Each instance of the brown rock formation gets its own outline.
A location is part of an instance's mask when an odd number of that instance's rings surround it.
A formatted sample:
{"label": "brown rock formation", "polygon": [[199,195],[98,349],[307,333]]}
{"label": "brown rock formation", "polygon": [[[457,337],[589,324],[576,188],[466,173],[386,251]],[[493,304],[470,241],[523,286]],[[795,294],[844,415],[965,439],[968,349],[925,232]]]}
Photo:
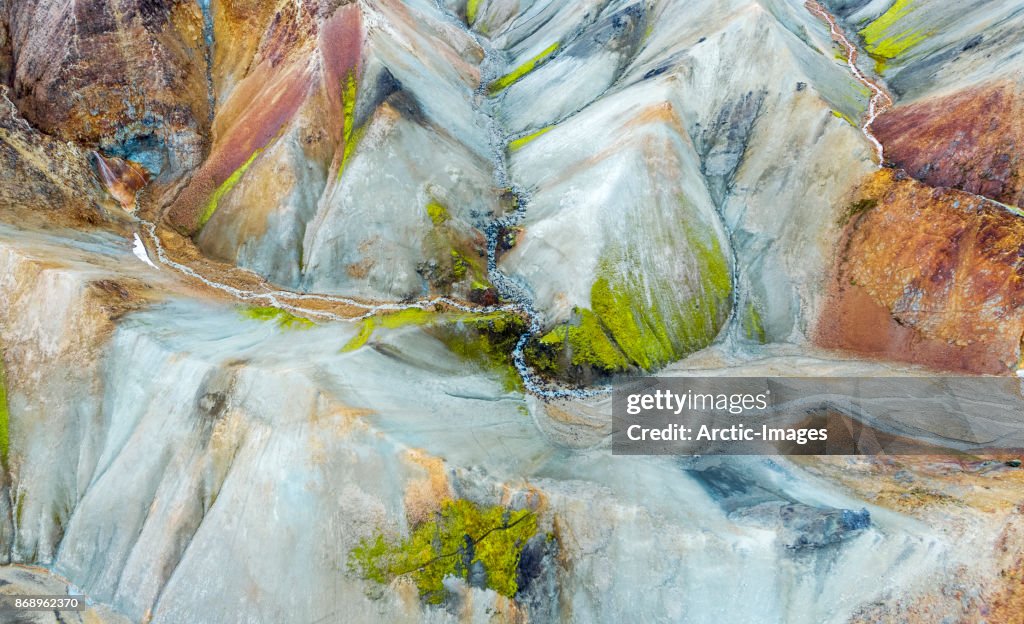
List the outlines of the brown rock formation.
{"label": "brown rock formation", "polygon": [[0,85],[0,193],[0,210],[16,212],[15,222],[22,223],[32,218],[52,224],[61,222],[77,225],[94,225],[102,222],[103,212],[100,207],[106,200],[90,169],[85,153],[72,144],[52,138],[33,129],[20,115],[8,97],[8,88]]}
{"label": "brown rock formation", "polygon": [[824,346],[842,348],[900,361],[914,362],[944,369],[976,373],[1006,373],[1018,367],[1024,323],[1024,220],[1003,208],[963,192],[928,187],[899,172],[881,170],[864,185],[848,210],[846,238],[841,245],[829,304],[819,324],[817,342]]}
{"label": "brown rock formation", "polygon": [[1024,97],[1021,86],[1010,83],[995,83],[980,88],[893,109],[880,117],[873,126],[874,132],[885,145],[887,157],[914,177],[930,185],[955,188],[1013,205],[1024,205],[1024,158],[1020,155],[1024,144]]}
{"label": "brown rock formation", "polygon": [[49,2],[11,2],[5,16],[13,54],[12,81],[15,103],[28,121],[43,132],[146,164],[151,171],[176,173],[196,166],[202,159],[210,112],[203,16],[197,3],[180,0],[102,0],[91,2],[56,0]]}

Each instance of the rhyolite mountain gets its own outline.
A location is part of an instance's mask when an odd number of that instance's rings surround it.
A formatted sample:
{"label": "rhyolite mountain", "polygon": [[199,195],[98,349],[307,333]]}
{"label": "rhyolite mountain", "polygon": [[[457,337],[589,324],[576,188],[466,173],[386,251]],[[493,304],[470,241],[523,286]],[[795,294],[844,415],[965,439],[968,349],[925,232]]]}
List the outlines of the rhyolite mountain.
{"label": "rhyolite mountain", "polygon": [[[884,145],[884,168],[862,128],[870,95],[823,22],[798,0],[438,0],[0,0],[0,450],[0,555],[13,587],[74,586],[100,604],[89,617],[112,622],[509,621],[932,622],[936,612],[967,621],[1009,622],[1024,606],[1019,580],[1024,548],[1021,472],[1000,459],[609,458],[610,403],[586,392],[623,373],[766,375],[1012,374],[1020,367],[1024,321],[1022,108],[1024,11],[1016,1],[834,0],[823,3],[861,52],[859,64],[895,101],[868,130]],[[378,535],[410,535],[452,499],[533,512],[538,527],[515,562],[515,593],[494,588],[495,570],[449,578],[441,605],[425,599],[405,576],[383,587],[355,572],[352,549]],[[354,299],[348,323],[255,297],[271,288]],[[541,400],[520,367],[549,387],[569,389],[561,400]],[[477,313],[448,305],[399,308],[443,296]],[[363,320],[360,304],[392,306]]]}

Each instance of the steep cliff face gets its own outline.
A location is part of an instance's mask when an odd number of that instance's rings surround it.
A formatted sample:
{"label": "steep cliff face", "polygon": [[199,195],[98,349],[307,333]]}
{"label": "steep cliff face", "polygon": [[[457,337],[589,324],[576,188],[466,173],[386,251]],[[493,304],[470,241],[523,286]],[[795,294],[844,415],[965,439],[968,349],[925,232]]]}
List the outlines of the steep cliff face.
{"label": "steep cliff face", "polygon": [[181,1],[111,0],[100,2],[7,2],[5,20],[13,60],[9,78],[14,100],[25,119],[45,133],[109,152],[144,164],[152,174],[178,175],[202,162],[211,113],[202,15],[198,3]]}
{"label": "steep cliff face", "polygon": [[9,215],[9,219],[29,220],[38,223],[70,223],[95,226],[103,221],[105,207],[114,207],[90,171],[88,155],[80,146],[47,136],[29,125],[9,98],[11,93],[7,87],[0,86],[0,162],[3,166],[3,174],[0,178],[0,210]]}

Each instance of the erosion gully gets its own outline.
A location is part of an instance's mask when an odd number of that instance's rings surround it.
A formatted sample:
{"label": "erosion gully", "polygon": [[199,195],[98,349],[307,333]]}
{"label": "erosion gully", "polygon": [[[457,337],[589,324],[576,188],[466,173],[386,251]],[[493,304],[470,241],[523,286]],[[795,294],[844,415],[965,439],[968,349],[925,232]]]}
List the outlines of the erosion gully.
{"label": "erosion gully", "polygon": [[879,166],[884,165],[884,146],[878,138],[872,133],[872,126],[877,117],[893,105],[893,100],[884,87],[864,74],[857,64],[859,50],[846,36],[842,29],[838,25],[835,17],[831,14],[818,2],[814,0],[810,0],[804,4],[811,13],[822,19],[829,25],[832,38],[844,48],[846,56],[846,61],[851,73],[857,81],[869,89],[872,95],[869,101],[867,115],[861,127],[862,133],[876,148]]}
{"label": "erosion gully", "polygon": [[[503,312],[519,315],[527,321],[527,328],[517,341],[510,357],[527,391],[545,399],[570,398],[584,398],[609,392],[609,388],[573,388],[557,385],[541,377],[526,362],[525,349],[531,338],[543,331],[541,315],[537,312],[529,289],[504,273],[497,266],[498,239],[503,233],[523,220],[529,205],[529,193],[509,178],[505,149],[511,139],[491,111],[487,90],[490,80],[497,77],[504,64],[503,58],[489,42],[441,6],[445,15],[468,33],[484,51],[485,56],[481,69],[481,82],[473,98],[475,110],[487,120],[488,138],[496,185],[514,197],[514,209],[509,213],[496,217],[483,228],[486,235],[488,278],[499,294],[502,304],[490,306],[473,306],[446,296],[425,298],[412,302],[368,303],[350,297],[275,289],[250,290],[221,282],[171,258],[161,240],[156,224],[140,218],[143,233],[155,252],[155,257],[160,264],[240,301],[258,303],[301,315],[334,321],[357,322],[384,313],[415,309],[451,309],[470,314],[482,315]],[[345,315],[302,304],[307,302],[348,307],[365,311],[360,315]],[[156,268],[141,237],[136,233],[133,251],[140,260]]]}
{"label": "erosion gully", "polygon": [[[488,277],[504,303],[492,306],[472,306],[450,297],[440,296],[409,302],[370,303],[349,297],[278,289],[249,290],[221,282],[171,258],[162,242],[155,224],[140,218],[142,230],[151,245],[160,264],[241,301],[259,303],[297,314],[341,322],[356,322],[384,313],[413,309],[443,308],[481,315],[504,312],[520,315],[527,321],[527,328],[517,341],[510,356],[527,392],[546,399],[585,398],[609,393],[610,387],[574,388],[557,385],[537,374],[526,362],[525,350],[530,339],[543,331],[542,318],[536,309],[530,289],[500,270],[497,261],[498,242],[503,233],[522,222],[530,204],[529,192],[509,178],[506,147],[512,138],[493,113],[494,100],[487,94],[487,85],[499,75],[505,64],[503,56],[482,36],[445,8],[437,4],[447,18],[471,36],[484,52],[480,84],[473,97],[474,109],[486,120],[491,159],[496,186],[514,197],[514,206],[511,211],[495,218],[485,226]],[[806,2],[807,9],[828,24],[833,38],[845,49],[847,63],[853,76],[873,93],[861,132],[875,146],[880,166],[884,161],[884,147],[870,129],[877,117],[894,103],[892,98],[881,85],[866,76],[857,66],[858,50],[845,35],[833,16],[816,1]],[[345,315],[306,305],[305,302],[343,306],[365,311],[360,315]],[[140,237],[136,233],[133,251],[140,260],[154,266]]]}

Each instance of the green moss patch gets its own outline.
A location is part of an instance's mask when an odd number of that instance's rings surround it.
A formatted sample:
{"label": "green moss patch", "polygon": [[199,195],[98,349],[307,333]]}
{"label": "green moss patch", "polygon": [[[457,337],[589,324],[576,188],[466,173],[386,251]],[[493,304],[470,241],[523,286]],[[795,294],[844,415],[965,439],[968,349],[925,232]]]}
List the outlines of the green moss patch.
{"label": "green moss patch", "polygon": [[611,251],[599,266],[598,274],[591,288],[591,309],[578,309],[570,323],[554,328],[542,338],[532,343],[527,351],[528,360],[540,371],[579,377],[569,366],[610,373],[635,369],[651,371],[709,345],[718,334],[727,316],[732,292],[731,276],[728,261],[721,249],[716,235],[704,236],[684,224],[685,248],[692,255],[694,282],[676,284],[639,266],[634,256],[624,251]]}
{"label": "green moss patch", "polygon": [[469,269],[469,264],[466,259],[458,250],[452,249],[450,253],[452,264],[452,274],[456,281],[460,281],[466,276]]}
{"label": "green moss patch", "polygon": [[511,72],[492,82],[488,88],[491,95],[494,95],[504,90],[552,58],[560,47],[560,42],[555,42],[539,54],[519,66]]}
{"label": "green moss patch", "polygon": [[419,308],[409,308],[407,309],[385,315],[381,317],[379,322],[380,326],[390,329],[395,329],[410,326],[423,326],[443,319],[443,316],[435,312]]}
{"label": "green moss patch", "polygon": [[586,366],[610,373],[624,371],[630,366],[630,362],[609,336],[603,324],[595,313],[587,309],[576,309],[576,321],[565,326],[557,328],[541,339],[541,344],[553,345],[557,341],[561,341],[569,350],[571,363],[575,366]]}
{"label": "green moss patch", "polygon": [[346,165],[354,152],[356,147],[361,140],[365,132],[365,128],[355,128],[355,114],[358,91],[358,83],[355,71],[350,69],[342,85],[343,123],[343,141],[342,156],[338,171],[338,181],[342,178]]}
{"label": "green moss patch", "polygon": [[455,354],[469,361],[476,362],[500,375],[505,391],[523,391],[522,382],[512,360],[512,353],[521,336],[526,330],[526,321],[518,315],[506,312],[495,312],[481,315],[462,314],[443,325],[434,326],[431,331],[437,337]]}
{"label": "green moss patch", "polygon": [[518,151],[534,140],[545,134],[554,128],[554,126],[548,126],[514,140],[509,143],[509,150],[513,152]]}
{"label": "green moss patch", "polygon": [[646,282],[636,279],[624,279],[613,272],[608,264],[603,267],[591,290],[592,307],[621,350],[636,365],[645,371],[657,368],[710,344],[721,328],[721,311],[731,295],[731,277],[727,260],[714,236],[708,245],[692,232],[687,231],[688,246],[696,261],[696,273],[701,280],[695,286],[690,297],[669,309],[664,309],[665,302],[679,297],[679,293],[672,292],[676,287],[652,275]]}
{"label": "green moss patch", "polygon": [[273,307],[268,306],[264,307],[249,307],[243,308],[240,312],[244,317],[255,320],[276,322],[278,326],[287,329],[307,329],[312,327],[316,324],[308,319],[294,315],[287,311]]}
{"label": "green moss patch", "polygon": [[[426,232],[423,242],[423,255],[430,260],[421,263],[417,268],[419,275],[427,281],[435,292],[450,295],[454,294],[465,297],[476,287],[471,284],[486,284],[485,289],[489,287],[485,260],[480,250],[476,249],[459,228],[462,223],[453,217],[447,206],[435,199],[431,199],[425,206],[425,211],[433,226]],[[460,288],[452,289],[458,283]]]}
{"label": "green moss patch", "polygon": [[833,109],[832,114],[833,116],[842,120],[854,127],[858,127],[858,124],[847,114]]}
{"label": "green moss patch", "polygon": [[375,319],[371,317],[363,320],[361,324],[359,333],[346,344],[341,350],[343,352],[352,352],[357,350],[366,345],[373,333],[375,326]]}
{"label": "green moss patch", "polygon": [[260,154],[262,150],[256,150],[248,159],[225,180],[214,192],[200,218],[199,227],[204,227],[218,209],[220,201],[235,187]]}
{"label": "green moss patch", "polygon": [[341,352],[353,352],[365,346],[378,328],[393,329],[411,326],[425,327],[428,333],[444,343],[449,350],[461,358],[475,362],[497,373],[500,377],[507,391],[522,391],[522,382],[512,360],[512,353],[516,344],[526,329],[526,320],[515,314],[501,311],[486,313],[456,312],[442,313],[416,308],[412,308],[398,312],[364,319],[359,332],[342,348]]}
{"label": "green moss patch", "polygon": [[748,303],[746,313],[743,318],[742,325],[745,335],[748,340],[763,344],[767,343],[767,334],[760,314],[756,306],[752,303]]}
{"label": "green moss patch", "polygon": [[537,517],[529,510],[514,511],[500,506],[483,507],[466,500],[444,501],[432,520],[411,528],[409,536],[401,539],[390,539],[382,535],[363,540],[349,554],[349,569],[364,579],[385,585],[399,577],[410,576],[425,601],[436,605],[444,601],[446,593],[442,580],[448,577],[469,578],[472,570],[482,568],[486,578],[486,586],[506,597],[513,597],[518,591],[518,573],[521,554],[528,541],[537,534]]}
{"label": "green moss patch", "polygon": [[466,18],[468,26],[473,26],[476,21],[480,4],[480,0],[468,0],[466,8]]}
{"label": "green moss patch", "polygon": [[927,38],[929,34],[913,28],[900,28],[898,23],[911,13],[916,10],[915,0],[897,0],[886,12],[863,29],[859,33],[864,40],[867,53],[876,61],[876,72],[880,74],[886,70],[888,62],[903,55],[912,48]]}
{"label": "green moss patch", "polygon": [[438,226],[442,225],[450,219],[450,214],[445,206],[436,201],[429,201],[426,206],[426,211],[433,225]]}

